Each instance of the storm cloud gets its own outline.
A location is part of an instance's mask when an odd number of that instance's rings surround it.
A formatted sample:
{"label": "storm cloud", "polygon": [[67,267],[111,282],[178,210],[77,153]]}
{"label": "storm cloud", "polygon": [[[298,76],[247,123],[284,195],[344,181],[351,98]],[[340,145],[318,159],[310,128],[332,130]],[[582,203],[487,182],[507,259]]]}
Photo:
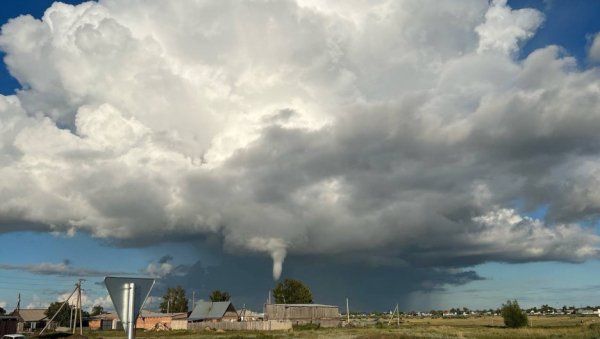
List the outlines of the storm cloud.
{"label": "storm cloud", "polygon": [[[272,276],[280,277],[286,257],[346,258],[363,266],[425,269],[430,272],[456,272],[434,280],[434,286],[480,279],[472,272],[459,269],[486,262],[581,261],[598,257],[599,236],[589,225],[600,213],[600,69],[579,69],[576,60],[558,46],[547,46],[517,60],[518,48],[535,34],[545,17],[534,9],[512,10],[503,0],[427,1],[252,1],[184,2],[103,0],[72,6],[55,2],[40,20],[24,15],[3,25],[0,42],[8,69],[23,87],[14,95],[0,97],[0,224],[43,225],[50,232],[82,232],[131,244],[178,240],[197,241],[216,235],[228,253],[262,253],[273,260]],[[171,267],[170,259],[147,268],[157,275],[168,274]],[[524,215],[541,207],[548,211],[541,220]]]}

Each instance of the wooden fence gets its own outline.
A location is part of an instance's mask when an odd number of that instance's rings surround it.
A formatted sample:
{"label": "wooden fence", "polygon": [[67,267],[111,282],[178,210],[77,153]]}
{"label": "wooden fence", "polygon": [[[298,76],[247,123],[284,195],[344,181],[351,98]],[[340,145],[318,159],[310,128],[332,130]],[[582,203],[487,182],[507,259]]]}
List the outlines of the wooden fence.
{"label": "wooden fence", "polygon": [[191,322],[187,323],[187,329],[203,329],[207,328],[238,331],[247,330],[268,331],[292,330],[292,322],[288,321],[268,320],[270,321],[258,321],[236,322]]}

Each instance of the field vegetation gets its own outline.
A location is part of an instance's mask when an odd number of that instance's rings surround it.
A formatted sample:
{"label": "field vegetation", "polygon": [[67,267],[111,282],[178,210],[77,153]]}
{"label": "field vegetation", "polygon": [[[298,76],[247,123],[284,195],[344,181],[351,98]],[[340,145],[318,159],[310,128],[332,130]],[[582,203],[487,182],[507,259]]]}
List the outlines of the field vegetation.
{"label": "field vegetation", "polygon": [[[219,338],[223,339],[254,338],[348,338],[364,339],[411,338],[568,338],[600,338],[600,318],[571,315],[563,316],[537,316],[530,317],[528,326],[520,328],[507,328],[504,324],[501,316],[490,316],[455,318],[433,318],[429,317],[419,318],[401,318],[399,326],[396,319],[388,326],[388,318],[368,319],[355,319],[349,327],[325,329],[317,326],[302,326],[288,332],[256,332],[244,331],[229,332],[209,330],[189,331],[163,331],[157,332],[138,330],[136,338],[179,338],[183,339],[200,338]],[[84,333],[86,337],[98,339],[103,338],[126,338],[123,331],[94,331]]]}

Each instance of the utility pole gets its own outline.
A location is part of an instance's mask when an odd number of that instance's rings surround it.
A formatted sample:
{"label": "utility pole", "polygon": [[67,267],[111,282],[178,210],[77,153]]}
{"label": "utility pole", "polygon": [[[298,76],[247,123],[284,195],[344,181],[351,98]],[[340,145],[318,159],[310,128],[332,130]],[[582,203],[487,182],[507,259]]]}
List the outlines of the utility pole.
{"label": "utility pole", "polygon": [[399,305],[397,304],[388,322],[388,325],[390,325],[397,311],[398,315],[397,316],[397,322],[399,327],[400,320],[399,309]]}
{"label": "utility pole", "polygon": [[69,328],[70,332],[72,330],[74,331],[73,323],[74,321],[73,316],[74,306],[71,302],[70,307],[70,313],[69,324]]}
{"label": "utility pole", "polygon": [[83,336],[83,332],[82,315],[82,304],[81,292],[82,281],[83,283],[84,279],[79,279],[79,289],[78,293],[79,311],[79,319],[80,335]]}
{"label": "utility pole", "polygon": [[347,314],[347,323],[349,326],[350,322],[349,306],[349,303],[348,298],[346,298]]}
{"label": "utility pole", "polygon": [[81,288],[82,280],[84,279],[79,279],[77,284],[76,282],[76,285],[77,295],[75,303],[74,312],[74,319],[73,323],[72,334],[75,334],[78,325],[77,322],[78,317],[79,317],[79,321],[80,333],[81,335],[82,329],[81,308]]}
{"label": "utility pole", "polygon": [[77,283],[75,288],[69,296],[62,304],[58,310],[46,324],[44,328],[41,330],[40,334],[44,334],[43,333],[48,327],[59,313],[67,302],[68,302],[75,292],[78,290],[79,286]]}

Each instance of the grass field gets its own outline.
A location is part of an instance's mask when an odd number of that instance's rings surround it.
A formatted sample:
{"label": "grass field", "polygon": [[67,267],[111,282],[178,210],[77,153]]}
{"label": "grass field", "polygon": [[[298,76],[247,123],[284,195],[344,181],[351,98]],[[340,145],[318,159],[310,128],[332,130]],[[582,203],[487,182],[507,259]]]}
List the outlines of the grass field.
{"label": "grass field", "polygon": [[[359,339],[416,338],[558,338],[600,338],[600,318],[592,317],[563,316],[549,317],[530,317],[531,327],[516,329],[503,328],[501,317],[495,317],[483,317],[460,319],[449,319],[415,318],[403,319],[399,327],[395,324],[388,326],[386,321],[376,326],[343,328],[325,329],[295,330],[288,332],[220,332],[203,330],[197,331],[145,332],[140,329],[137,333],[136,338],[199,338],[255,338],[259,339],[274,338],[355,338]],[[89,338],[127,338],[122,331],[97,331],[83,333]]]}

